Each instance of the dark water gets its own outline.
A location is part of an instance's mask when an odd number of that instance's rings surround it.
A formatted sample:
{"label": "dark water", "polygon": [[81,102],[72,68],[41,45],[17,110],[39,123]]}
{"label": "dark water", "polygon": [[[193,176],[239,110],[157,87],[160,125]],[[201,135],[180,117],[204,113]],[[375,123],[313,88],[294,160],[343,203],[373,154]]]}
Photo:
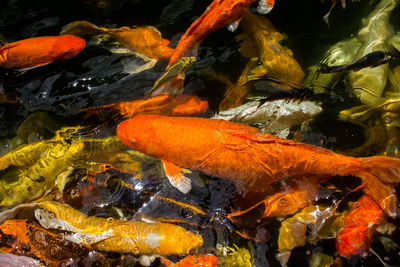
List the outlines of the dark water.
{"label": "dark water", "polygon": [[[257,209],[244,220],[251,226],[256,223],[258,228],[269,232],[270,238],[265,242],[250,241],[235,233],[234,229],[242,230],[221,215],[231,211],[232,207],[242,200],[235,199],[236,189],[232,182],[200,174],[193,178],[193,190],[186,196],[171,188],[162,176],[160,166],[149,164],[143,190],[133,190],[123,185],[121,181],[134,185],[138,182],[129,174],[111,170],[96,176],[97,183],[86,192],[89,183],[83,181],[69,186],[68,192],[81,191],[79,198],[71,198],[66,202],[90,215],[118,217],[113,206],[123,209],[128,219],[144,216],[186,220],[189,224],[181,224],[189,229],[200,231],[205,242],[198,252],[212,252],[217,243],[232,246],[244,247],[250,251],[255,266],[281,266],[275,258],[280,222],[274,218],[257,221]],[[124,71],[124,62],[130,58],[131,54],[114,54],[105,47],[90,40],[83,51],[72,59],[55,62],[19,75],[9,71],[2,72],[4,92],[8,94],[16,94],[21,104],[0,104],[0,137],[6,139],[13,138],[22,122],[31,114],[40,111],[48,113],[54,121],[51,125],[83,125],[94,127],[110,120],[107,116],[86,120],[77,110],[87,107],[143,98],[145,92],[151,88],[155,80],[163,73],[167,63],[159,61],[156,66],[137,75],[130,75]],[[157,28],[164,38],[171,40],[171,46],[175,47],[181,35],[205,9],[210,1],[178,0],[170,1],[144,0],[108,0],[105,7],[99,9],[97,1],[69,0],[1,0],[0,5],[0,32],[8,42],[39,36],[58,35],[63,25],[78,20],[86,20],[104,27],[140,26],[151,25]],[[291,49],[303,69],[318,63],[325,52],[331,45],[358,32],[361,25],[361,18],[366,17],[378,1],[348,2],[345,11],[338,5],[331,15],[329,29],[322,19],[330,5],[329,1],[308,0],[302,1],[277,0],[273,11],[267,16],[279,31],[288,35],[284,44]],[[216,109],[224,94],[224,88],[222,84],[204,79],[197,75],[196,71],[205,69],[212,72],[225,74],[234,82],[247,62],[238,51],[239,45],[235,38],[241,31],[240,27],[235,33],[222,29],[209,35],[200,47],[196,63],[187,70],[185,82],[185,93],[192,93],[207,99],[212,110]],[[366,138],[362,127],[337,120],[338,112],[357,103],[345,94],[339,94],[324,103],[324,112],[313,122],[313,133],[303,137],[303,142],[319,145],[338,151],[344,151],[359,146]],[[335,258],[335,247],[334,238],[295,248],[287,266],[308,266],[312,252],[322,252]],[[379,234],[372,241],[371,247],[390,265],[400,266],[399,248],[389,252],[384,251]],[[200,216],[192,211],[153,197],[154,195],[163,196],[201,207],[210,213],[206,216]],[[371,255],[367,257],[357,257],[344,262],[344,266],[377,266],[381,264],[377,257]],[[93,137],[101,137],[114,134],[117,121],[108,124]],[[51,137],[54,132],[51,126],[45,126],[46,130],[36,134],[45,139]],[[397,31],[400,20],[397,7],[393,12],[391,22]],[[339,178],[331,180],[335,186],[345,188],[352,184]],[[321,203],[330,203],[341,196],[331,192],[326,199],[321,198]],[[260,82],[254,89],[259,94],[269,94]],[[346,201],[354,201],[361,195],[356,192],[347,196]],[[391,237],[398,245],[400,238],[398,228]],[[110,252],[109,258],[118,259],[121,255]],[[390,223],[398,224],[399,220],[388,219]],[[343,85],[339,84],[338,91],[344,91]],[[152,266],[161,265],[157,259]],[[176,255],[173,260],[182,258]]]}

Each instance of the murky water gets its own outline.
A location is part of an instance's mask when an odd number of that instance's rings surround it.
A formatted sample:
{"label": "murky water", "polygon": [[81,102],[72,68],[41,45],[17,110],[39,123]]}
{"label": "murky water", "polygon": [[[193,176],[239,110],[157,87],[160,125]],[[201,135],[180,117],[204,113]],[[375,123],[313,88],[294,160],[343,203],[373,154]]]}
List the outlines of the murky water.
{"label": "murky water", "polygon": [[[263,212],[261,206],[240,217],[239,223],[228,220],[225,215],[239,209],[246,209],[264,197],[256,194],[243,198],[238,196],[233,182],[197,173],[191,173],[192,189],[186,196],[170,186],[158,161],[145,160],[141,168],[141,180],[136,179],[131,173],[121,172],[112,168],[94,175],[84,168],[75,170],[63,194],[51,193],[49,197],[70,205],[89,215],[127,220],[134,219],[159,220],[165,222],[174,222],[202,235],[204,242],[197,252],[218,254],[218,245],[243,248],[250,252],[253,266],[280,266],[274,255],[278,253],[278,236],[282,218],[259,219]],[[122,120],[104,112],[88,117],[78,111],[84,108],[144,98],[144,94],[164,72],[167,62],[159,61],[151,69],[132,75],[127,71],[140,61],[129,53],[114,53],[108,48],[117,46],[111,42],[98,43],[94,40],[89,40],[84,50],[75,57],[30,70],[22,74],[11,71],[2,71],[3,90],[6,95],[16,95],[19,103],[0,103],[0,137],[3,141],[0,150],[4,154],[20,143],[28,143],[51,138],[59,127],[82,125],[91,131],[90,138],[98,138],[115,135],[115,127]],[[172,41],[170,47],[175,47],[181,35],[205,9],[211,1],[177,0],[164,1],[152,0],[111,0],[107,1],[61,0],[1,0],[0,5],[0,34],[9,42],[39,36],[58,35],[64,25],[76,20],[86,20],[103,27],[114,28],[125,26],[154,26],[162,33],[162,37]],[[322,18],[331,5],[329,1],[310,0],[302,1],[277,0],[273,11],[267,15],[278,31],[287,35],[282,43],[293,51],[293,55],[305,72],[309,67],[320,62],[324,54],[333,44],[356,35],[361,26],[361,19],[367,16],[379,1],[348,2],[345,11],[338,5],[331,15],[329,28]],[[224,96],[225,84],[200,74],[203,70],[227,76],[231,81],[236,81],[242,72],[248,60],[239,53],[240,43],[234,38],[243,31],[240,27],[234,32],[230,32],[225,28],[210,34],[200,46],[196,62],[186,71],[185,94],[194,94],[207,100],[210,108],[203,117],[212,117]],[[365,126],[338,120],[339,111],[361,104],[349,95],[342,79],[331,94],[321,96],[323,112],[299,136],[300,125],[290,132],[289,138],[346,153],[362,145],[368,138]],[[345,193],[361,183],[354,177],[336,177],[321,186],[317,204],[331,206],[341,198],[343,203],[338,207],[338,211],[348,210],[348,203],[356,200],[362,195],[360,191]],[[287,266],[324,266],[315,259],[322,253],[331,260],[336,257],[335,238],[306,243],[293,249]],[[371,248],[388,264],[400,267],[400,231],[396,228],[390,235],[381,232],[372,237]],[[70,262],[70,266],[105,266],[119,264],[126,266],[139,265],[133,258],[132,254],[109,252],[99,258],[88,256]],[[343,261],[343,266],[377,266],[383,263],[371,251],[362,256]],[[252,85],[251,96],[267,96],[276,91],[267,80],[259,80]],[[400,18],[397,7],[389,19],[395,30],[399,30]],[[388,237],[398,246],[386,251],[382,241]],[[32,114],[25,127],[18,133],[19,141],[11,141],[17,134],[18,128]],[[377,148],[356,156],[368,156],[377,154]],[[399,225],[399,219],[385,218],[390,224]],[[160,260],[156,259],[150,266],[161,266]],[[399,64],[397,59],[389,63],[393,68]],[[175,261],[183,257],[177,255],[168,258]],[[268,241],[254,241],[254,237],[264,239]],[[369,127],[375,126],[373,122],[369,122]]]}

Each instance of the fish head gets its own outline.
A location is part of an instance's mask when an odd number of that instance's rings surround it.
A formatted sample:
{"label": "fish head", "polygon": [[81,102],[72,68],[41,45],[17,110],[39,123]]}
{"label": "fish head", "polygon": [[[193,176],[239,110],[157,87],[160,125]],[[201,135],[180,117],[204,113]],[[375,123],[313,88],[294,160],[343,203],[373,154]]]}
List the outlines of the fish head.
{"label": "fish head", "polygon": [[132,148],[146,154],[151,154],[152,151],[158,151],[157,146],[158,148],[157,136],[154,129],[157,125],[157,115],[139,115],[125,121],[119,124],[117,128],[117,135],[120,140],[127,145]]}
{"label": "fish head", "polygon": [[364,194],[360,199],[355,202],[352,207],[349,214],[345,217],[345,227],[354,227],[365,224],[368,225],[378,225],[383,216],[383,211],[377,203],[370,197]]}
{"label": "fish head", "polygon": [[290,215],[296,213],[300,209],[310,204],[311,201],[309,195],[306,191],[300,190],[291,190],[287,192],[280,192],[268,198],[265,202],[265,211],[263,217],[279,216],[283,216]]}
{"label": "fish head", "polygon": [[73,35],[67,34],[65,35],[60,35],[56,43],[54,48],[57,55],[55,60],[62,60],[71,58],[75,56],[81,51],[82,51],[86,44],[85,40],[79,37]]}

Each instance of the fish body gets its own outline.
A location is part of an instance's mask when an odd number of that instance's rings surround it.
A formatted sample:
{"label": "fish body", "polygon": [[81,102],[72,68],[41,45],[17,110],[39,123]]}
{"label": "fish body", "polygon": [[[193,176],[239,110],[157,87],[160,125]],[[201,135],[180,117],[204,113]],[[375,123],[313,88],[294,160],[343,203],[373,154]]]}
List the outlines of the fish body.
{"label": "fish body", "polygon": [[181,189],[185,186],[190,186],[190,181],[185,180],[183,173],[189,171],[180,169],[185,168],[201,171],[206,174],[235,181],[243,189],[262,191],[268,190],[271,184],[289,176],[309,174],[318,175],[351,175],[360,177],[366,184],[364,191],[375,199],[390,216],[396,216],[397,199],[393,185],[400,181],[400,159],[385,157],[354,158],[338,154],[330,150],[265,134],[259,134],[257,128],[226,121],[201,118],[172,117],[152,115],[141,115],[123,122],[117,127],[117,136],[127,145],[139,151],[162,160],[166,174],[173,185]]}
{"label": "fish body", "polygon": [[332,66],[348,64],[354,60],[358,49],[361,45],[360,41],[356,38],[351,38],[346,40],[341,41],[333,45],[325,54],[322,61],[319,65],[311,67],[305,79],[304,79],[302,87],[305,88],[310,88],[316,93],[325,93],[331,90],[338,82],[341,76],[341,73],[323,73],[319,71],[321,67],[319,66],[323,66],[328,68]]}
{"label": "fish body", "polygon": [[283,35],[277,31],[271,22],[263,16],[259,16],[247,11],[243,13],[241,24],[244,34],[245,39],[241,44],[240,50],[244,56],[251,57],[258,57],[262,64],[251,70],[247,77],[248,81],[260,79],[265,77],[272,81],[278,87],[284,89],[299,88],[305,75],[301,67],[294,58],[291,50],[278,43],[284,39]]}
{"label": "fish body", "polygon": [[160,114],[172,116],[184,116],[199,115],[205,113],[208,107],[208,102],[194,95],[180,95],[176,97],[171,95],[163,94],[151,98],[115,103],[108,105],[88,108],[80,110],[89,114],[99,111],[109,109],[118,111],[120,115],[126,118],[130,118],[137,115],[150,114]]}
{"label": "fish body", "polygon": [[107,35],[114,39],[122,45],[134,52],[136,52],[150,58],[158,60],[169,60],[169,59],[175,49],[168,47],[169,40],[162,38],[160,33],[156,28],[148,26],[129,28],[131,27],[111,28],[107,28],[99,27],[87,21],[75,21],[64,26],[61,33],[67,33],[72,34],[86,38],[96,35]]}
{"label": "fish body", "polygon": [[0,48],[0,67],[7,69],[18,69],[25,70],[45,65],[57,60],[63,60],[76,56],[85,46],[85,40],[79,37],[67,34],[66,35],[37,37],[22,40],[7,44],[1,47]]}
{"label": "fish body", "polygon": [[319,70],[320,72],[325,73],[335,72],[354,71],[369,67],[375,67],[386,63],[391,59],[393,58],[393,55],[388,52],[380,51],[374,51],[362,57],[354,62],[348,64],[336,66],[322,66]]}
{"label": "fish body", "polygon": [[[192,52],[196,53],[198,47],[205,39],[209,34],[229,24],[234,23],[241,19],[243,12],[249,8],[251,4],[258,0],[214,0],[207,8],[205,12],[200,17],[194,21],[181,38],[170,59],[169,66],[173,64],[182,57],[190,56]],[[266,6],[273,5],[273,1],[260,0],[265,2]]]}
{"label": "fish body", "polygon": [[353,255],[358,255],[369,249],[370,242],[376,228],[383,219],[384,214],[382,210],[374,200],[368,196],[364,195],[359,200],[355,202],[349,214],[344,218],[344,228],[339,233],[337,237],[336,244],[337,251],[341,256],[349,258]]}
{"label": "fish body", "polygon": [[101,218],[93,216],[88,216],[66,205],[49,201],[47,202],[38,203],[38,207],[43,209],[35,209],[35,216],[43,227],[61,229],[76,232],[76,241],[84,242],[94,249],[103,251],[124,252],[143,255],[149,255],[156,254],[166,256],[180,254],[187,254],[190,250],[201,246],[203,240],[201,236],[188,231],[181,227],[170,223],[147,223],[139,221],[123,221],[111,218]]}
{"label": "fish body", "polygon": [[306,176],[302,177],[296,177],[289,180],[290,185],[286,185],[279,191],[272,194],[268,194],[265,199],[247,209],[228,214],[229,218],[240,216],[254,209],[263,204],[265,208],[262,217],[263,218],[267,217],[292,215],[302,208],[310,205],[312,200],[314,200],[318,195],[319,185],[323,179],[317,176]]}

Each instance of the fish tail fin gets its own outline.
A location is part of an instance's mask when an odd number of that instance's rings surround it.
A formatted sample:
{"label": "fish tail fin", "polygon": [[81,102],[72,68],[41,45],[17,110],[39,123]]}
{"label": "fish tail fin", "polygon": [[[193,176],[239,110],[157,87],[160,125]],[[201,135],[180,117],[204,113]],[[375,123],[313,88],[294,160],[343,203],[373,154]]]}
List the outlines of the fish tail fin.
{"label": "fish tail fin", "polygon": [[84,38],[89,38],[94,35],[103,34],[108,32],[108,29],[104,28],[97,27],[97,26],[87,21],[74,21],[64,26],[61,31],[60,34],[71,34]]}
{"label": "fish tail fin", "polygon": [[396,158],[381,156],[372,156],[374,157],[359,158],[361,164],[359,170],[352,174],[361,178],[366,185],[363,190],[367,195],[371,196],[386,213],[391,217],[397,217],[397,198],[394,186],[400,182],[400,159]]}

